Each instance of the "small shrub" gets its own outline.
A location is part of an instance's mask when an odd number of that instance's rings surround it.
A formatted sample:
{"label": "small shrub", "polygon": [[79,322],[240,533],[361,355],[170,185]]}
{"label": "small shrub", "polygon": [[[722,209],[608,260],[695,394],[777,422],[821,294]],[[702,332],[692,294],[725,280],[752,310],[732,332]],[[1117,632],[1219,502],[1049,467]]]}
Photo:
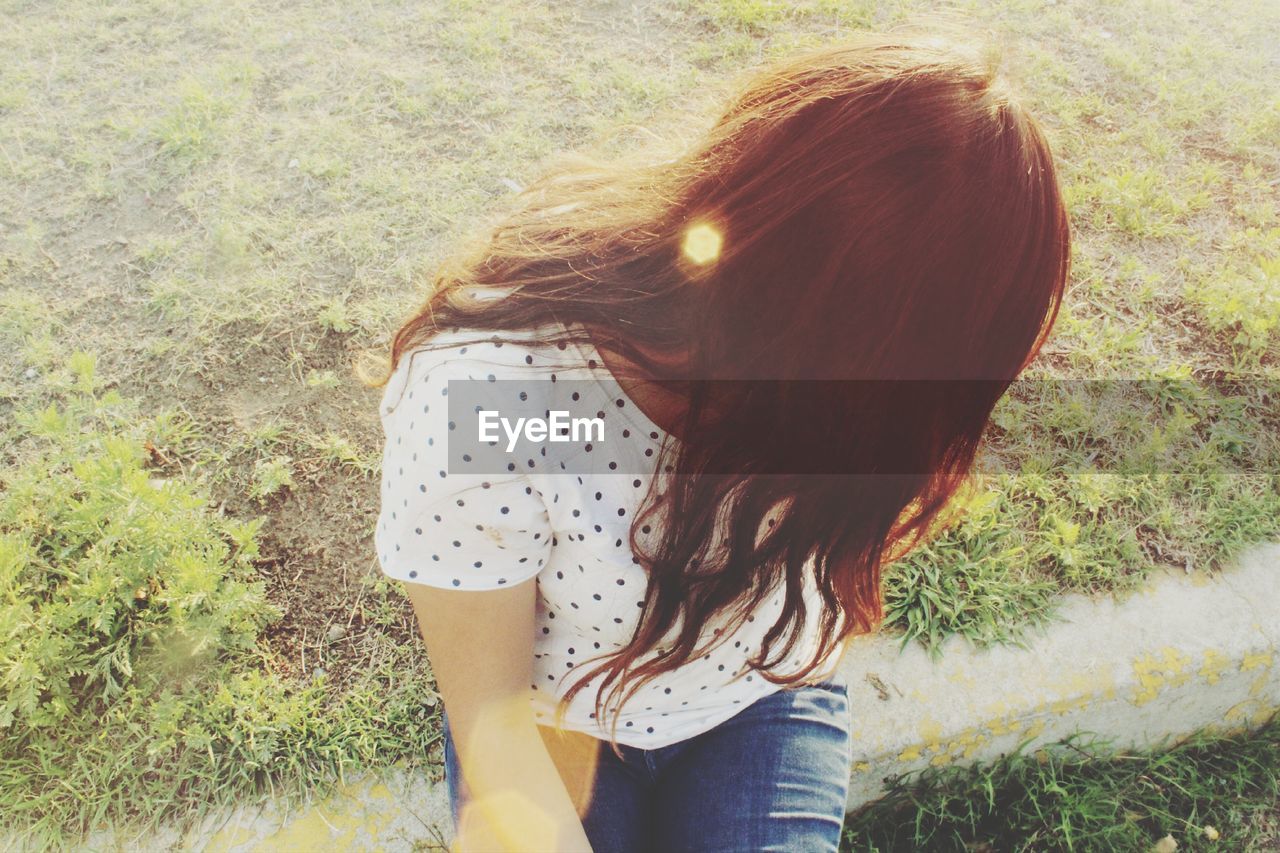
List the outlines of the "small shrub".
{"label": "small shrub", "polygon": [[192,749],[205,761],[229,747],[209,741],[206,719],[216,706],[200,698],[257,663],[259,630],[280,616],[253,569],[261,518],[241,521],[213,512],[197,484],[149,468],[166,443],[186,441],[190,430],[167,413],[144,419],[113,390],[97,395],[93,357],[79,352],[68,361],[74,376],[64,403],[15,411],[16,440],[9,443],[12,462],[0,471],[0,732],[0,811],[47,829],[76,825],[87,814],[100,815],[106,802],[128,809],[140,799],[178,798],[182,765],[190,765]]}
{"label": "small shrub", "polygon": [[326,302],[321,305],[318,315],[318,320],[322,328],[339,333],[346,333],[355,330],[355,324],[351,321],[346,301],[335,299]]}
{"label": "small shrub", "polygon": [[306,383],[308,387],[317,388],[331,389],[339,387],[340,381],[333,370],[325,370],[321,371],[311,370],[306,377]]}
{"label": "small shrub", "polygon": [[255,464],[253,479],[249,491],[251,497],[260,500],[284,488],[293,488],[295,484],[292,475],[291,458],[287,456],[277,456],[269,459],[260,459]]}
{"label": "small shrub", "polygon": [[[1254,257],[1252,263],[1242,264],[1234,261],[1188,289],[1187,296],[1214,332],[1226,335],[1237,366],[1256,368],[1267,351],[1280,345],[1280,254],[1260,255]],[[1280,229],[1272,229],[1266,241],[1273,252],[1280,252]],[[1256,229],[1249,229],[1245,236],[1236,242],[1244,242],[1251,236],[1256,236]]]}

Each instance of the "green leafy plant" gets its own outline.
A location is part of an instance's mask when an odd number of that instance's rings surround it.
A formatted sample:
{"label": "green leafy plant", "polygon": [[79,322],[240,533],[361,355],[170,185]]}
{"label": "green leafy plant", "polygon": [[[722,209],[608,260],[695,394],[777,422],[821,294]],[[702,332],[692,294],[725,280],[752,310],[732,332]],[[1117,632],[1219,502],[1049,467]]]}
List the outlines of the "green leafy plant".
{"label": "green leafy plant", "polygon": [[[14,412],[13,462],[0,471],[0,725],[6,737],[0,759],[0,796],[9,815],[32,813],[55,823],[65,816],[94,774],[76,772],[94,754],[102,762],[93,773],[119,773],[121,756],[145,743],[148,758],[132,772],[174,761],[180,744],[172,738],[152,739],[156,732],[184,730],[209,708],[203,700],[239,666],[255,662],[259,630],[280,616],[253,569],[262,517],[242,522],[212,510],[198,483],[152,467],[155,460],[190,439],[190,427],[168,412],[145,419],[113,390],[98,394],[94,357],[78,351],[67,361],[72,376],[66,401]],[[118,779],[112,797],[127,797],[137,787]],[[212,749],[210,743],[188,741],[186,748]],[[127,751],[101,755],[105,745]]]}
{"label": "green leafy plant", "polygon": [[267,459],[260,459],[255,464],[253,479],[249,491],[250,496],[260,500],[284,488],[292,488],[295,484],[292,476],[291,457],[281,455]]}
{"label": "green leafy plant", "polygon": [[325,370],[321,371],[313,370],[308,373],[306,380],[307,387],[318,388],[331,389],[339,387],[340,381],[333,370]]}
{"label": "green leafy plant", "polygon": [[355,328],[355,324],[351,321],[347,304],[344,299],[333,299],[323,302],[318,313],[318,320],[322,328],[340,333],[352,332]]}
{"label": "green leafy plant", "polygon": [[[1236,367],[1256,369],[1267,351],[1280,349],[1280,254],[1265,255],[1259,254],[1252,258],[1252,263],[1241,264],[1235,257],[1223,267],[1188,289],[1187,296],[1214,331],[1229,336]],[[1263,235],[1251,228],[1235,239],[1240,254],[1250,248],[1265,246],[1274,253],[1280,252],[1280,227]]]}

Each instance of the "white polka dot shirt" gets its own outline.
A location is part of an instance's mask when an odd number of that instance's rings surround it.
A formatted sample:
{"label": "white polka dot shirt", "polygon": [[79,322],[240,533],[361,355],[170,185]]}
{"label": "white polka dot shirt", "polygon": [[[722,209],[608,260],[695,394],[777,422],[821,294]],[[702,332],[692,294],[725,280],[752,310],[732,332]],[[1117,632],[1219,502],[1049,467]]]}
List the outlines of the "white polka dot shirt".
{"label": "white polka dot shirt", "polygon": [[[574,669],[590,657],[621,648],[629,641],[638,620],[647,578],[628,545],[628,530],[647,493],[665,433],[626,398],[590,345],[545,345],[536,340],[548,330],[501,333],[504,343],[474,341],[494,333],[452,331],[436,336],[428,349],[406,352],[383,392],[380,414],[385,436],[380,511],[375,533],[377,557],[384,575],[400,581],[461,590],[490,590],[536,578],[536,627],[531,706],[537,723],[554,726],[555,702],[570,684]],[[447,446],[453,429],[448,413],[448,380],[598,380],[613,398],[604,417],[610,421],[612,441],[592,449],[603,459],[598,472],[568,474],[535,455],[504,475],[449,471]],[[783,596],[779,590],[717,649],[647,683],[624,704],[616,726],[618,742],[651,750],[703,733],[780,688],[749,668],[748,661],[781,611]],[[610,720],[597,721],[593,702],[602,674],[575,696],[565,715],[564,726],[607,740]],[[816,630],[823,603],[808,573],[805,593],[809,624],[804,640],[776,671],[795,672],[818,651]],[[833,668],[840,646],[809,681],[816,681]],[[728,625],[718,619],[701,634],[708,639]]]}

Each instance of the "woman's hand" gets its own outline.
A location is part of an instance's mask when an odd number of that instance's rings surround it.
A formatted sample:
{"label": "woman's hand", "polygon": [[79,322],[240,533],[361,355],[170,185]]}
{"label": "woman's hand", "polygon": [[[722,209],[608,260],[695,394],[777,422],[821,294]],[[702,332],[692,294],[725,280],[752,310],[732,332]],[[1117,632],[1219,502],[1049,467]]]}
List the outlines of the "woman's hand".
{"label": "woman's hand", "polygon": [[439,589],[422,584],[405,584],[416,613],[436,682],[447,712],[461,772],[471,796],[459,816],[460,850],[481,853],[504,851],[591,851],[575,805],[536,725],[531,704],[531,694],[536,578],[498,590],[463,591]]}
{"label": "woman's hand", "polygon": [[465,805],[460,816],[460,824],[452,849],[453,853],[495,853],[501,851],[537,852],[548,851],[575,853],[593,853],[579,820],[557,822],[515,789],[474,799]]}

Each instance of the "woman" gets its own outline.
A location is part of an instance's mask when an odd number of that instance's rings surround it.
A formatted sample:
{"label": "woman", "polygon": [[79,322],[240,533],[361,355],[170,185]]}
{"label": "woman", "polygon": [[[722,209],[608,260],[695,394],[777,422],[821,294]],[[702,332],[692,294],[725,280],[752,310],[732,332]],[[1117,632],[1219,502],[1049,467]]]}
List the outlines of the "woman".
{"label": "woman", "polygon": [[[1036,123],[1009,97],[986,53],[924,34],[866,35],[792,56],[750,76],[708,132],[672,160],[566,160],[519,196],[524,204],[440,273],[428,302],[395,334],[381,413],[387,440],[377,550],[383,573],[402,581],[415,608],[444,706],[446,772],[460,849],[583,850],[836,850],[840,838],[852,753],[847,686],[836,665],[850,637],[873,630],[881,618],[880,567],[920,541],[967,473],[996,400],[1041,347],[1058,312],[1069,270],[1069,227],[1049,148]],[[551,415],[553,404],[598,409],[601,438],[556,441],[548,427],[485,434],[483,389]]]}

